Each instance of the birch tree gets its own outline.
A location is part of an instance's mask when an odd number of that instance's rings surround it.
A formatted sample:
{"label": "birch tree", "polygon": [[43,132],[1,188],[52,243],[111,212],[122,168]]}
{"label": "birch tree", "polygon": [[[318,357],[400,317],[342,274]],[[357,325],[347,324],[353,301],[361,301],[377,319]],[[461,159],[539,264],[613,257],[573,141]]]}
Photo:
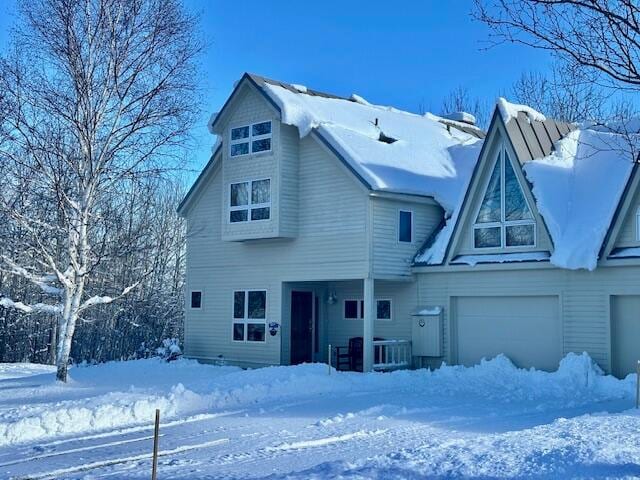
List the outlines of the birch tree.
{"label": "birch tree", "polygon": [[56,351],[57,379],[66,381],[70,350],[78,321],[86,319],[92,309],[117,301],[134,291],[149,273],[133,265],[127,274],[128,284],[115,290],[109,260],[126,254],[113,233],[122,228],[118,211],[145,181],[162,175],[179,160],[195,117],[196,62],[201,46],[194,29],[195,21],[177,0],[20,0],[19,17],[10,50],[0,62],[0,159],[5,186],[0,194],[0,209],[13,231],[11,248],[5,248],[0,263],[4,271],[35,286],[40,292],[37,300],[1,297],[0,305],[32,315],[45,314],[56,317]]}

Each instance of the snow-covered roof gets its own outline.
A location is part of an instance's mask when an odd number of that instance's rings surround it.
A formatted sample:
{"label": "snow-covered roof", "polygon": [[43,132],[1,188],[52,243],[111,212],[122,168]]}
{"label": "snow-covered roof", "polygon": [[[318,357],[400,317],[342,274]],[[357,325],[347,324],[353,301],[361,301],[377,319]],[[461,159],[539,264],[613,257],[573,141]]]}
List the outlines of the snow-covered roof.
{"label": "snow-covered roof", "polygon": [[[553,243],[553,251],[549,259],[551,263],[561,268],[593,270],[597,264],[599,254],[632,173],[640,135],[628,133],[632,128],[621,129],[610,126],[577,125],[554,121],[524,105],[513,104],[499,98],[496,108],[522,165],[525,176],[530,184],[537,208],[543,218]],[[437,265],[442,264],[462,207],[460,203],[443,229],[426,244],[414,260],[416,264]],[[483,261],[501,262],[505,259],[492,259],[483,254]],[[478,263],[474,256],[470,263]]]}
{"label": "snow-covered roof", "polygon": [[556,143],[554,151],[548,156],[528,162],[524,165],[525,176],[531,183],[538,210],[543,217],[554,245],[550,263],[563,268],[592,270],[596,267],[599,253],[634,166],[633,156],[629,152],[628,139],[625,135],[586,128],[573,131]]}
{"label": "snow-covered roof", "polygon": [[484,133],[476,127],[467,124],[459,125],[431,114],[420,115],[385,106],[372,105],[356,94],[347,99],[292,85],[252,76],[257,85],[279,107],[282,122],[297,127],[301,138],[315,132],[321,136],[373,190],[433,197],[450,215],[463,194],[479,154]]}

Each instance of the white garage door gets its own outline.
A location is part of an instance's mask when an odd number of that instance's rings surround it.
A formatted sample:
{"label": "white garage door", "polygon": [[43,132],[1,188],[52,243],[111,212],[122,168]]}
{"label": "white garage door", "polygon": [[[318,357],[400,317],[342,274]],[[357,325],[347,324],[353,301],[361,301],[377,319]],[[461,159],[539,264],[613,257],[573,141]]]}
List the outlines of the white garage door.
{"label": "white garage door", "polygon": [[546,370],[556,370],[562,355],[561,332],[561,324],[559,318],[559,299],[554,296],[524,297],[459,297],[455,299],[455,315],[457,322],[457,345],[458,363],[466,365],[475,365],[484,357],[491,358],[503,352],[519,367],[533,367]]}
{"label": "white garage door", "polygon": [[616,296],[611,298],[611,328],[612,350],[612,373],[619,378],[623,378],[628,374],[636,371],[636,365],[638,360],[640,360],[640,296]]}

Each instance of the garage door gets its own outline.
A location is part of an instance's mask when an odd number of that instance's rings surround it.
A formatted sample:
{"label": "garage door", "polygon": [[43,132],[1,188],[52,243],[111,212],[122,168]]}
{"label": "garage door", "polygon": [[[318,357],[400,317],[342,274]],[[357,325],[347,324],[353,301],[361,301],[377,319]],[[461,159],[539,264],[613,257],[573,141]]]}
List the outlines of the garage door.
{"label": "garage door", "polygon": [[552,296],[525,297],[459,297],[455,299],[457,327],[457,345],[458,363],[466,365],[475,365],[484,357],[493,357],[500,353],[504,353],[519,367],[533,367],[546,370],[556,370],[562,355],[561,328],[558,297]]}
{"label": "garage door", "polygon": [[640,360],[640,296],[615,296],[611,298],[611,328],[612,350],[612,373],[619,378],[625,377],[628,373],[635,372],[637,361]]}

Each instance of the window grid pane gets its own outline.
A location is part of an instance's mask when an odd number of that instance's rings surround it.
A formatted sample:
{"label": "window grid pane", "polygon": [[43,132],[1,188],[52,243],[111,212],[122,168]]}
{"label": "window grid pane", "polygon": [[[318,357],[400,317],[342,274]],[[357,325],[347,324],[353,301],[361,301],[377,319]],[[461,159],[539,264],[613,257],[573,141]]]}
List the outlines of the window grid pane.
{"label": "window grid pane", "polygon": [[534,228],[533,224],[526,224],[522,225],[512,225],[506,227],[506,246],[530,246],[534,245]]}
{"label": "window grid pane", "polygon": [[499,222],[501,219],[501,163],[499,159],[497,160],[493,171],[477,217],[476,223],[484,223]]}
{"label": "window grid pane", "polygon": [[475,248],[482,248],[501,247],[501,227],[489,227],[487,228],[478,228],[474,229],[474,244]]}
{"label": "window grid pane", "polygon": [[234,294],[234,311],[233,315],[234,319],[243,319],[245,315],[245,291],[235,291]]}
{"label": "window grid pane", "polygon": [[262,208],[252,209],[251,212],[251,219],[252,221],[261,220],[268,220],[270,217],[270,208],[268,207],[264,207]]}
{"label": "window grid pane", "polygon": [[390,300],[377,300],[377,319],[386,320],[391,320],[391,304]]}
{"label": "window grid pane", "polygon": [[248,138],[249,136],[249,126],[242,126],[244,127],[233,128],[231,131],[231,141]]}
{"label": "window grid pane", "polygon": [[236,341],[244,341],[244,324],[242,323],[234,323],[233,328],[233,340]]}
{"label": "window grid pane", "polygon": [[246,222],[248,219],[248,210],[244,209],[246,210],[235,210],[230,212],[230,222],[233,223],[242,222]]}
{"label": "window grid pane", "polygon": [[251,195],[252,204],[262,204],[270,202],[270,179],[266,179],[262,180],[252,181],[252,197]]}
{"label": "window grid pane", "polygon": [[267,122],[258,123],[253,125],[252,128],[252,135],[255,136],[267,135],[271,133],[271,121],[267,121]]}
{"label": "window grid pane", "polygon": [[345,300],[344,305],[344,317],[347,319],[358,319],[358,300]]}
{"label": "window grid pane", "polygon": [[505,154],[505,220],[507,221],[532,219],[532,215],[528,207],[519,183],[508,156]]}
{"label": "window grid pane", "polygon": [[232,207],[237,206],[243,206],[248,205],[249,199],[249,184],[250,183],[246,182],[241,183],[231,184],[231,202],[230,204]]}
{"label": "window grid pane", "polygon": [[248,291],[248,318],[253,319],[265,319],[266,315],[266,291]]}
{"label": "window grid pane", "polygon": [[249,153],[249,145],[248,141],[243,143],[231,144],[231,156],[234,156],[245,155]]}
{"label": "window grid pane", "polygon": [[247,341],[258,342],[264,342],[265,340],[266,325],[264,323],[260,324],[255,324],[249,323],[251,324],[247,324]]}

